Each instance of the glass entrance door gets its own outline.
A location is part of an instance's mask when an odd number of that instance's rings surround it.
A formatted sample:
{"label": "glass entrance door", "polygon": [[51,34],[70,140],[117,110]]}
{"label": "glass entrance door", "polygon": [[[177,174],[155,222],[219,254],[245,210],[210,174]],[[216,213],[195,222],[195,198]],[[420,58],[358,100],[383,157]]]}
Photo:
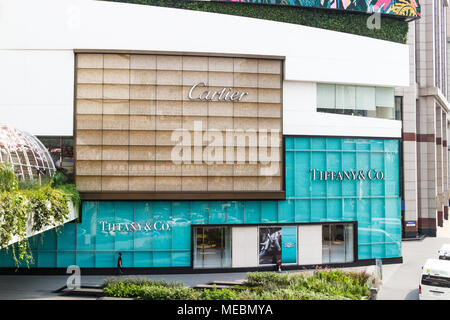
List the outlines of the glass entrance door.
{"label": "glass entrance door", "polygon": [[230,228],[224,227],[195,227],[194,230],[194,268],[216,268],[231,267],[231,233]]}

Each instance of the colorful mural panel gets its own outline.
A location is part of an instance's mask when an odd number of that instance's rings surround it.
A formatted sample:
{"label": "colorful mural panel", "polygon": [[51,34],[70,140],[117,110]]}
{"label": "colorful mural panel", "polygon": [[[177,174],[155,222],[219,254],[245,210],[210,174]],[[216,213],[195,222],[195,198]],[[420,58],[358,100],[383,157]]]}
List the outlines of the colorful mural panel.
{"label": "colorful mural panel", "polygon": [[416,18],[420,17],[421,8],[418,0],[211,0],[209,1],[224,2],[235,2],[260,4],[281,5],[307,7],[322,8],[353,11],[371,13],[378,13],[397,16]]}

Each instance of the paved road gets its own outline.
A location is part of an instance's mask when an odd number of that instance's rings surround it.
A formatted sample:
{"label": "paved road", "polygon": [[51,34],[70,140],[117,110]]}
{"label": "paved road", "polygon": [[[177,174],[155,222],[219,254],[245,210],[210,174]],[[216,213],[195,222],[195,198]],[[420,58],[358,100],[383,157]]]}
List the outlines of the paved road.
{"label": "paved road", "polygon": [[403,241],[402,246],[403,265],[387,265],[383,266],[383,285],[378,295],[378,299],[383,300],[418,300],[418,287],[423,265],[428,258],[438,258],[437,252],[443,243],[450,243],[450,221],[445,221],[444,228],[439,228],[438,233],[436,238],[426,238],[421,241]]}

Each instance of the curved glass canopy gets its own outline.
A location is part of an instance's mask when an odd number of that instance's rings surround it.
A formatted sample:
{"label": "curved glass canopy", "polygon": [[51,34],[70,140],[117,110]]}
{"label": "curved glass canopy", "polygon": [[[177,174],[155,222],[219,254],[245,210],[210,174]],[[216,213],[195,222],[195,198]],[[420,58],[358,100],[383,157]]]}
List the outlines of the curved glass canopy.
{"label": "curved glass canopy", "polygon": [[56,169],[52,159],[48,151],[42,143],[34,136],[30,134],[11,127],[7,125],[0,125],[0,163],[10,163],[16,175],[19,180],[39,180],[40,182],[42,176],[53,176],[56,171]]}

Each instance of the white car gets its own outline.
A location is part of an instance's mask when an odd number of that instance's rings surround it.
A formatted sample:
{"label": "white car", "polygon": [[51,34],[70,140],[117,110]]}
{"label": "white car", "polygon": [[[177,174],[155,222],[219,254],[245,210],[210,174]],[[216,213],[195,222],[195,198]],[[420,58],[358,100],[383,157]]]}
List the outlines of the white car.
{"label": "white car", "polygon": [[435,259],[428,259],[423,267],[419,288],[419,300],[450,300],[450,263],[447,261]]}
{"label": "white car", "polygon": [[438,252],[439,258],[439,259],[444,260],[450,260],[450,244],[444,244],[440,249]]}

